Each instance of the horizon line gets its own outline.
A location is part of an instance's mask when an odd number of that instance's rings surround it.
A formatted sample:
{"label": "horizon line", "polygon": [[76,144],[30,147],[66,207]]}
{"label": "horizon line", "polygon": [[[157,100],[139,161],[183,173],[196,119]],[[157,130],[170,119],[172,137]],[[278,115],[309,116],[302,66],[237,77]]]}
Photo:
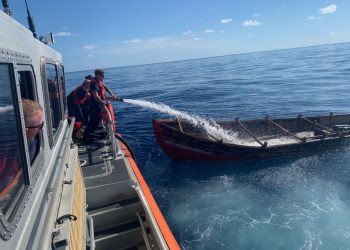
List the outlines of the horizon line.
{"label": "horizon line", "polygon": [[[253,51],[238,53],[222,55],[203,57],[194,58],[188,59],[184,59],[171,61],[157,62],[149,63],[137,64],[120,66],[116,66],[104,68],[105,69],[123,68],[132,67],[143,66],[150,65],[165,64],[169,63],[182,62],[194,60],[208,59],[212,58],[225,57],[229,56],[238,55],[250,54],[268,52],[285,50],[300,49],[300,48],[317,47],[330,45],[343,44],[350,43],[350,41],[346,41],[348,42],[339,42],[333,43],[319,44],[304,46],[286,48],[272,49],[257,51]],[[87,71],[91,70],[93,71],[96,69],[88,69],[84,70],[70,71],[66,73],[75,73]]]}

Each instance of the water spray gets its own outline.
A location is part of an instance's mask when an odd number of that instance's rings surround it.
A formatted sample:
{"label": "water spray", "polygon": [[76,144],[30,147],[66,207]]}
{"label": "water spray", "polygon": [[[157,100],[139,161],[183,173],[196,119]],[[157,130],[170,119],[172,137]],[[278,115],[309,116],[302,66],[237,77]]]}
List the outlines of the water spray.
{"label": "water spray", "polygon": [[139,100],[129,99],[118,98],[116,101],[124,102],[146,108],[158,111],[158,112],[168,114],[186,120],[192,124],[192,125],[197,126],[204,128],[207,133],[217,138],[222,138],[226,142],[238,143],[237,135],[237,132],[226,130],[224,129],[212,119],[204,118],[197,115],[192,115],[186,112],[174,109],[167,105],[162,103],[156,103],[143,100]]}

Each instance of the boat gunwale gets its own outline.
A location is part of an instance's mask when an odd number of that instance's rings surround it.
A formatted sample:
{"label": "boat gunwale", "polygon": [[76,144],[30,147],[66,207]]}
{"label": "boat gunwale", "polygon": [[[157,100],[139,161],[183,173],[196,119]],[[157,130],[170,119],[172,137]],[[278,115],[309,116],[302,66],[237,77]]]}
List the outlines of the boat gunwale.
{"label": "boat gunwale", "polygon": [[[193,133],[186,132],[174,126],[170,126],[169,123],[176,123],[176,118],[166,118],[164,119],[153,119],[153,121],[171,130],[184,135],[198,140],[207,143],[218,145],[223,145],[227,146],[231,148],[252,149],[262,150],[265,149],[285,148],[290,147],[297,145],[304,144],[311,144],[316,143],[321,141],[330,140],[343,137],[345,138],[350,137],[350,130],[346,130],[345,134],[342,132],[337,133],[333,133],[326,135],[322,135],[307,137],[307,141],[309,138],[309,141],[301,142],[302,141],[285,144],[266,145],[266,147],[254,145],[247,145],[225,142],[219,142],[202,137],[197,135]],[[288,120],[295,120],[299,117],[287,118],[282,118],[272,119],[273,121]],[[314,119],[327,118],[331,116],[313,116],[311,117],[306,117],[309,119]],[[242,121],[244,122],[249,122],[264,121],[264,118],[257,118],[259,119],[247,120]],[[349,116],[350,120],[350,113],[346,114],[333,115],[333,117],[344,117]],[[229,123],[232,122],[236,122],[233,120],[226,121],[218,121],[219,126],[221,122],[225,122]],[[187,124],[193,125],[185,120]]]}

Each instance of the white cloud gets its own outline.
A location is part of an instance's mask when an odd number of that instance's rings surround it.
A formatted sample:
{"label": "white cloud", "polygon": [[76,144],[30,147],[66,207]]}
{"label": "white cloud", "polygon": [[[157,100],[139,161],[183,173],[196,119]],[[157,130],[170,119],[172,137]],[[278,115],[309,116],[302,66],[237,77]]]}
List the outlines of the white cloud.
{"label": "white cloud", "polygon": [[216,31],[211,29],[207,29],[203,32],[206,33],[214,33]]}
{"label": "white cloud", "polygon": [[[180,58],[184,59],[184,56],[192,55],[188,58],[200,57],[193,54],[199,52],[199,56],[202,52],[206,52],[215,51],[214,55],[218,53],[217,51],[228,46],[232,46],[232,41],[228,42],[224,41],[217,41],[202,39],[199,37],[191,37],[177,36],[173,37],[157,37],[149,39],[143,40],[142,43],[133,45],[129,44],[122,46],[116,44],[113,46],[106,47],[101,53],[108,54],[126,55],[128,58],[132,57],[136,57],[140,58],[140,55],[146,55],[152,58],[152,60],[157,60],[162,57],[162,61],[166,61],[170,58],[174,58],[172,60],[180,59]],[[226,53],[219,53],[222,54],[228,54]]]}
{"label": "white cloud", "polygon": [[152,51],[166,51],[164,50],[174,51],[180,49],[194,49],[196,50],[203,46],[213,43],[195,35],[187,36],[178,35],[180,36],[166,37],[157,37],[146,39],[142,39],[142,41],[138,43],[127,43],[115,41],[109,43],[104,45],[99,45],[98,53],[103,54],[108,54],[113,53],[124,54],[128,53],[135,55],[138,53],[148,53]]}
{"label": "white cloud", "polygon": [[319,19],[322,17],[316,16],[317,17],[311,16],[306,19],[307,21]]}
{"label": "white cloud", "polygon": [[334,4],[330,5],[326,7],[320,9],[321,14],[331,14],[336,12],[337,8],[338,7]]}
{"label": "white cloud", "polygon": [[139,39],[135,38],[137,39],[126,40],[128,41],[123,41],[124,44],[135,44],[143,42],[141,41],[143,40]]}
{"label": "white cloud", "polygon": [[187,30],[186,32],[182,33],[182,35],[187,36],[188,35],[192,35],[193,34],[191,30]]}
{"label": "white cloud", "polygon": [[86,55],[90,58],[94,58],[94,55],[90,54]]}
{"label": "white cloud", "polygon": [[86,50],[93,50],[97,47],[94,45],[86,45],[82,47]]}
{"label": "white cloud", "polygon": [[262,25],[262,23],[256,20],[245,20],[242,25],[243,26],[258,26]]}
{"label": "white cloud", "polygon": [[127,50],[132,48],[134,52],[144,50],[149,50],[167,48],[175,48],[185,46],[185,45],[194,41],[198,41],[200,39],[194,38],[189,39],[186,37],[181,37],[183,36],[179,37],[158,37],[142,40],[142,42],[134,43],[127,43],[123,42],[124,46],[125,47],[121,47],[116,44],[117,48],[121,49],[122,48]]}
{"label": "white cloud", "polygon": [[259,14],[254,14],[251,16],[255,17],[259,17],[261,15]]}
{"label": "white cloud", "polygon": [[[111,40],[93,44],[97,48],[92,51],[86,51],[83,56],[71,59],[71,63],[66,65],[77,70],[82,69],[91,68],[132,65],[147,63],[151,63],[189,59],[221,55],[226,55],[231,54],[236,51],[235,42],[230,39],[205,39],[205,37],[203,33],[190,36],[182,36],[180,33],[173,36],[147,38],[139,37],[143,41],[135,44],[127,44],[123,43],[123,40]],[[91,54],[96,58],[104,58],[99,61],[98,62],[87,55]],[[203,35],[203,39],[198,35]]]}
{"label": "white cloud", "polygon": [[338,36],[339,34],[335,32],[329,32],[329,35],[332,36]]}
{"label": "white cloud", "polygon": [[54,36],[59,37],[68,36],[72,36],[73,34],[69,31],[64,31],[55,33],[54,32]]}
{"label": "white cloud", "polygon": [[223,24],[231,23],[233,20],[234,19],[228,18],[224,19],[222,19],[219,21]]}

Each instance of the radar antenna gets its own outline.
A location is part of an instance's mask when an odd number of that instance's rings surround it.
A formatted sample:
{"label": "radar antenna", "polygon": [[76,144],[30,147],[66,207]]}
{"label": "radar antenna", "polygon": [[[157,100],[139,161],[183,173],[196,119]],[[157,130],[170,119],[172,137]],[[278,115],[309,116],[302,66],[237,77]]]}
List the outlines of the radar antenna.
{"label": "radar antenna", "polygon": [[27,11],[27,15],[29,15],[27,17],[29,28],[32,32],[35,39],[36,37],[37,39],[37,36],[35,28],[34,21],[30,14],[27,2],[27,0],[25,0],[26,7]]}

